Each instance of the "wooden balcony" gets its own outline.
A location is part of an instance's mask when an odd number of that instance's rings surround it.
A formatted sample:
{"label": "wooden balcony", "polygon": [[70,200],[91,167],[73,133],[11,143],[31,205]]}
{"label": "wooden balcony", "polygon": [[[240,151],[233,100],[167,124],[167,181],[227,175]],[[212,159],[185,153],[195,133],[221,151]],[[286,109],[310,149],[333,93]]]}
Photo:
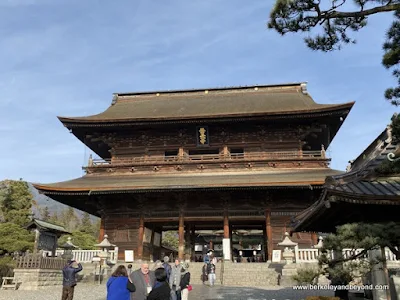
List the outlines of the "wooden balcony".
{"label": "wooden balcony", "polygon": [[88,167],[102,168],[124,166],[155,165],[195,164],[220,163],[245,162],[279,161],[327,161],[331,160],[325,156],[325,151],[280,151],[278,152],[258,152],[234,154],[223,155],[223,154],[190,155],[178,156],[148,156],[134,157],[127,159],[118,158],[110,159],[89,159]]}

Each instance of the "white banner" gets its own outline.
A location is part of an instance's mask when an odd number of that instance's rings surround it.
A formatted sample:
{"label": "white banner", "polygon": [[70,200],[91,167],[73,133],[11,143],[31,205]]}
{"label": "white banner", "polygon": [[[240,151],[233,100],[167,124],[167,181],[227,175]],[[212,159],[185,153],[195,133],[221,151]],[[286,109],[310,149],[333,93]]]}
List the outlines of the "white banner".
{"label": "white banner", "polygon": [[272,253],[272,262],[278,262],[278,264],[281,260],[281,250],[273,250]]}
{"label": "white banner", "polygon": [[228,238],[224,238],[223,241],[223,252],[224,260],[231,260],[231,246],[230,239]]}
{"label": "white banner", "polygon": [[132,250],[126,250],[124,251],[125,255],[125,262],[134,262],[134,251]]}

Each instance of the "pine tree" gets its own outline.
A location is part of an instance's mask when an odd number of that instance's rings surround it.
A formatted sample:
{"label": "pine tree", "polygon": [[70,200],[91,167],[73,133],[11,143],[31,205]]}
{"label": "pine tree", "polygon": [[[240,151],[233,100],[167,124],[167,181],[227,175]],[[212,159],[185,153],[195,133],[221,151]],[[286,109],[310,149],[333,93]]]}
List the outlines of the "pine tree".
{"label": "pine tree", "polygon": [[179,238],[177,232],[173,231],[167,231],[163,234],[162,239],[162,245],[170,247],[174,249],[178,249],[179,243]]}
{"label": "pine tree", "polygon": [[86,212],[85,212],[80,222],[79,231],[87,233],[93,235],[93,230],[92,223],[90,217],[90,215]]}
{"label": "pine tree", "polygon": [[18,225],[22,226],[26,225],[29,221],[32,214],[32,205],[33,197],[29,190],[27,183],[23,181],[9,181],[5,183],[7,187],[5,192],[3,192],[1,202],[1,210],[3,214],[4,221],[14,223]]}
{"label": "pine tree", "polygon": [[0,255],[7,253],[11,253],[17,251],[25,251],[29,249],[31,250],[33,249],[34,235],[25,229],[18,225],[13,223],[7,222],[9,223],[0,223]]}
{"label": "pine tree", "polygon": [[[383,46],[385,53],[383,59],[383,65],[388,69],[400,64],[400,0],[386,1],[367,0],[351,2],[352,11],[342,11],[342,8],[347,7],[350,0],[339,1],[335,0],[326,1],[331,3],[321,3],[321,1],[299,0],[276,0],[275,6],[270,13],[270,20],[267,27],[275,30],[282,35],[289,33],[304,32],[308,34],[308,37],[304,39],[306,44],[310,49],[327,52],[341,49],[343,45],[357,42],[349,36],[349,31],[358,31],[367,25],[367,19],[373,15],[380,13],[394,12],[394,22],[387,32],[387,39]],[[387,89],[384,97],[394,105],[400,105],[400,70],[397,68],[392,72],[397,82],[397,87]],[[315,36],[310,35],[311,30],[316,28],[320,29]]]}

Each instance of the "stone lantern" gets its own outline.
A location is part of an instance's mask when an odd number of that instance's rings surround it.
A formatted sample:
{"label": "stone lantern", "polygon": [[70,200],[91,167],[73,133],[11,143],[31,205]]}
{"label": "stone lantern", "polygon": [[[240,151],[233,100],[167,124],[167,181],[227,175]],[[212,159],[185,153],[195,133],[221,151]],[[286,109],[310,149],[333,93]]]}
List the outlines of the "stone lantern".
{"label": "stone lantern", "polygon": [[99,268],[99,273],[98,280],[99,284],[101,284],[103,273],[105,271],[107,275],[111,269],[109,268],[112,263],[111,264],[110,257],[110,249],[114,247],[116,247],[116,245],[111,244],[108,239],[108,235],[106,233],[101,243],[93,245],[99,247],[101,251],[98,255],[98,256],[93,258],[92,262],[96,263],[95,264],[95,273],[96,275],[97,264],[98,262]]}
{"label": "stone lantern", "polygon": [[314,244],[314,248],[319,250],[319,252],[321,248],[322,250],[323,244],[323,237],[319,236],[318,241],[318,242],[315,246]]}
{"label": "stone lantern", "polygon": [[290,240],[288,232],[285,232],[285,237],[282,242],[278,243],[278,247],[279,246],[285,247],[283,252],[282,255],[282,256],[286,262],[286,264],[292,264],[294,260],[295,256],[295,254],[293,250],[298,244]]}
{"label": "stone lantern", "polygon": [[100,247],[101,251],[98,255],[102,260],[104,262],[106,262],[106,264],[109,264],[110,253],[110,249],[116,247],[116,245],[110,243],[108,239],[108,235],[106,234],[105,233],[103,241],[100,243],[93,246]]}
{"label": "stone lantern", "polygon": [[61,257],[64,259],[70,260],[74,259],[73,258],[72,250],[78,248],[78,247],[74,245],[71,241],[71,237],[69,237],[68,236],[67,241],[64,245],[61,245],[60,248],[64,249],[64,251]]}

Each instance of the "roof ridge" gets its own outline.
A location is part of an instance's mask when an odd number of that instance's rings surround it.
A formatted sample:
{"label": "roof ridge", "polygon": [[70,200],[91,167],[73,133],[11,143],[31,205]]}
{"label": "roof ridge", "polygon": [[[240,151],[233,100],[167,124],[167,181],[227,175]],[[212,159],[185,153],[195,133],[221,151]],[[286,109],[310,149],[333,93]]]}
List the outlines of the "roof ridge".
{"label": "roof ridge", "polygon": [[174,94],[193,93],[215,91],[228,91],[241,90],[245,90],[261,88],[298,87],[302,89],[303,93],[307,94],[307,82],[296,82],[294,83],[272,84],[249,85],[239,86],[213,87],[203,88],[182,89],[161,90],[134,92],[113,93],[113,103],[115,98],[127,96],[151,95],[164,94]]}

